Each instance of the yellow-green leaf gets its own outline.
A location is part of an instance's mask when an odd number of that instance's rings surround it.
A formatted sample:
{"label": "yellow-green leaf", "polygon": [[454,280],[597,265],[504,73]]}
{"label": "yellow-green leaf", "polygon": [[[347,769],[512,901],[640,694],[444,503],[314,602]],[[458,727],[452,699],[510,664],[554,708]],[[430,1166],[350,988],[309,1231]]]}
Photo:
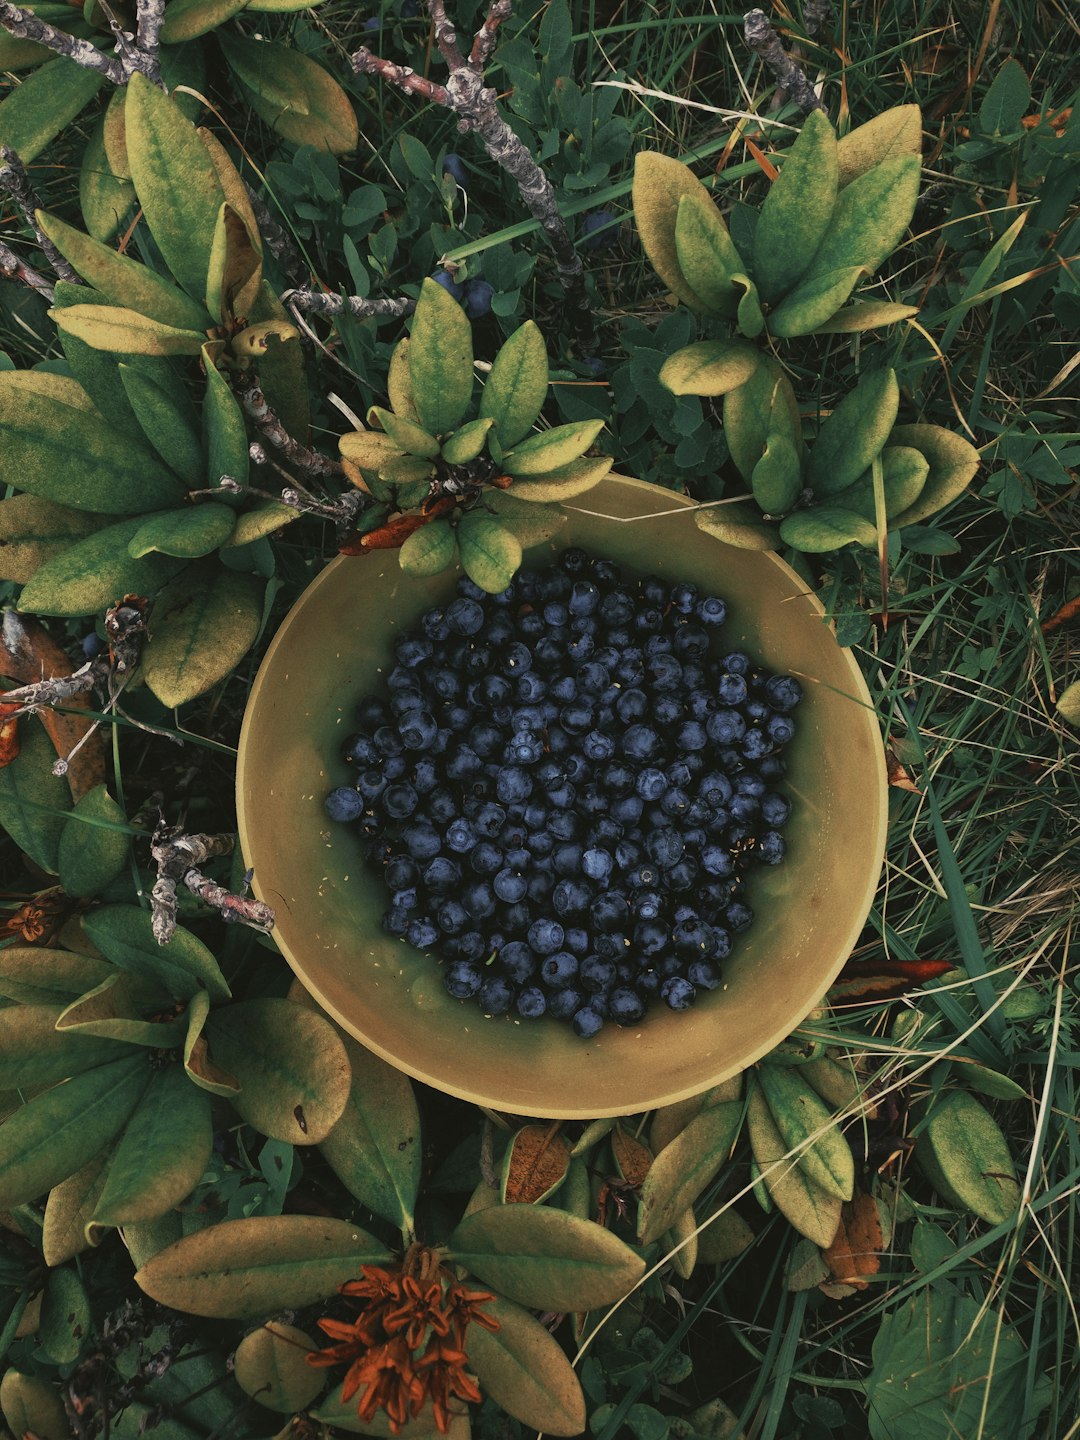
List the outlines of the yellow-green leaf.
{"label": "yellow-green leaf", "polygon": [[1056,706],[1058,712],[1067,723],[1075,727],[1080,727],[1080,681],[1074,681],[1059,695]]}
{"label": "yellow-green leaf", "polygon": [[595,486],[612,468],[613,459],[606,455],[575,460],[548,472],[533,476],[516,477],[509,494],[521,501],[546,503],[566,500],[581,494]]}
{"label": "yellow-green leaf", "polygon": [[821,426],[811,448],[806,467],[807,482],[816,494],[833,497],[859,480],[888,443],[895,422],[899,404],[899,388],[894,370],[886,368],[865,373],[853,390],[843,397]]}
{"label": "yellow-green leaf", "polygon": [[212,1059],[240,1081],[241,1090],[232,1100],[241,1117],[265,1135],[297,1145],[312,1145],[324,1140],[341,1116],[348,1101],[351,1075],[349,1060],[340,1038],[327,1017],[283,999],[265,997],[214,1010],[204,1028]]}
{"label": "yellow-green leaf", "polygon": [[691,290],[698,298],[698,307],[725,316],[734,316],[738,303],[738,291],[733,282],[733,275],[745,271],[745,264],[731,239],[724,221],[711,197],[701,187],[681,196],[677,205],[674,236],[678,267]]}
{"label": "yellow-green leaf", "polygon": [[256,506],[235,516],[235,526],[226,548],[231,551],[271,534],[298,518],[300,512],[279,502],[269,501]]}
{"label": "yellow-green leaf", "polygon": [[170,271],[191,298],[201,303],[205,297],[209,262],[218,212],[225,198],[216,170],[194,126],[171,99],[137,71],[128,83],[125,109],[127,149],[134,185],[147,222]]}
{"label": "yellow-green leaf", "polygon": [[883,161],[902,155],[920,156],[922,145],[922,118],[917,103],[892,107],[852,130],[838,141],[839,184],[842,188]]}
{"label": "yellow-green leaf", "polygon": [[745,274],[739,273],[732,276],[733,283],[740,292],[736,313],[736,322],[739,333],[751,339],[761,334],[765,326],[765,320],[756,287],[753,281]]}
{"label": "yellow-green leaf", "polygon": [[367,417],[369,423],[377,423],[400,450],[410,455],[427,459],[432,459],[440,454],[440,441],[417,423],[378,406],[372,406],[369,410]]}
{"label": "yellow-green leaf", "polygon": [[818,276],[806,275],[768,316],[768,328],[771,335],[782,338],[788,338],[817,332],[828,333],[828,323],[833,315],[838,313],[865,272],[862,266],[855,265],[844,268],[832,270]]}
{"label": "yellow-green leaf", "polygon": [[125,813],[102,784],[83,795],[67,819],[61,832],[58,853],[58,875],[67,894],[80,897],[89,897],[98,894],[121,873],[127,861],[129,844]]}
{"label": "yellow-green leaf", "polygon": [[318,1347],[303,1331],[276,1321],[268,1321],[244,1337],[236,1348],[233,1372],[235,1380],[244,1392],[268,1409],[289,1415],[307,1408],[323,1388],[324,1377],[321,1371],[306,1363],[305,1355]]}
{"label": "yellow-green leaf", "polygon": [[339,438],[339,451],[343,458],[353,463],[363,471],[370,471],[376,474],[390,461],[401,457],[405,453],[390,435],[369,430],[347,432]]}
{"label": "yellow-green leaf", "polygon": [[533,1309],[577,1311],[613,1303],[627,1293],[644,1272],[644,1261],[612,1233],[590,1221],[582,1220],[554,1208],[506,1204],[475,1212],[460,1223],[448,1241],[453,1260],[507,1297]]}
{"label": "yellow-green leaf", "polygon": [[79,178],[79,201],[81,214],[89,234],[104,243],[114,238],[135,200],[135,191],[129,177],[116,172],[109,161],[104,144],[104,115],[95,124],[84,147]]}
{"label": "yellow-green leaf", "polygon": [[760,1088],[755,1085],[750,1092],[747,1122],[752,1152],[768,1196],[793,1227],[823,1249],[832,1243],[840,1223],[843,1200],[819,1189],[792,1158],[777,1128],[768,1104]]}
{"label": "yellow-green leaf", "polygon": [[194,39],[215,29],[247,7],[248,0],[171,0],[166,9],[161,31],[161,41],[169,46]]}
{"label": "yellow-green leaf", "polygon": [[897,528],[919,522],[935,513],[963,492],[974,478],[980,463],[979,453],[971,443],[962,436],[943,427],[927,424],[895,425],[889,438],[892,444],[912,447],[920,451],[929,463],[929,473],[918,499],[905,510],[891,518],[890,524]]}
{"label": "yellow-green leaf", "polygon": [[473,352],[471,327],[463,309],[443,287],[428,277],[423,282],[413,321],[408,352],[408,360],[413,399],[420,425],[435,436],[445,436],[458,426],[471,400],[473,384]]}
{"label": "yellow-green leaf", "polygon": [[845,309],[838,310],[833,316],[814,330],[813,334],[830,334],[855,333],[871,329],[880,328],[917,315],[920,307],[895,302],[883,301],[867,301],[856,303]]}
{"label": "yellow-green leaf", "polygon": [[1008,1221],[1016,1214],[1022,1198],[1015,1165],[1004,1134],[984,1106],[966,1091],[955,1091],[936,1102],[917,1139],[915,1156],[930,1182],[949,1203],[992,1224]]}
{"label": "yellow-green leaf", "polygon": [[[527,498],[524,502],[518,498],[523,490],[527,493],[534,483],[542,484],[546,482],[519,481],[510,492],[494,490],[486,502],[488,509],[499,517],[503,523],[515,536],[523,549],[540,544],[549,539],[567,522],[568,514],[561,506],[554,504],[538,504]],[[587,462],[574,462],[575,467]]]}
{"label": "yellow-green leaf", "polygon": [[166,706],[178,706],[204,693],[232,672],[254,644],[261,622],[263,583],[258,577],[229,570],[211,560],[187,570],[164,589],[155,601],[151,622],[151,637],[143,652],[144,682]]}
{"label": "yellow-green leaf", "polygon": [[114,515],[142,514],[177,502],[184,492],[175,476],[161,464],[152,451],[127,437],[122,437],[90,407],[84,391],[73,381],[28,371],[0,373],[0,426],[3,434],[6,475],[23,490],[75,509]]}
{"label": "yellow-green leaf", "polygon": [[800,456],[789,437],[782,433],[774,433],[767,438],[765,450],[754,468],[751,478],[751,487],[756,501],[766,515],[781,514],[794,504],[802,488]]}
{"label": "yellow-green leaf", "polygon": [[154,552],[185,558],[197,558],[210,553],[229,540],[235,525],[235,514],[228,506],[210,502],[171,511],[160,512],[145,519],[128,544],[129,554],[136,558]]}
{"label": "yellow-green leaf", "polygon": [[92,1213],[105,1182],[109,1150],[102,1150],[81,1169],[52,1188],[46,1203],[42,1231],[42,1254],[49,1267],[60,1265],[98,1242],[101,1236],[92,1226]]}
{"label": "yellow-green leaf", "polygon": [[752,274],[764,301],[771,306],[792,289],[809,267],[829,225],[837,197],[839,172],[836,135],[825,113],[815,110],[806,117],[802,130],[784,160],[779,176],[772,184],[762,206],[754,233]]}
{"label": "yellow-green leaf", "polygon": [[198,1183],[209,1161],[213,1139],[210,1096],[192,1084],[181,1066],[172,1063],[154,1073],[122,1135],[110,1161],[107,1180],[92,1217],[92,1222],[107,1227],[155,1219],[183,1201]]}
{"label": "yellow-green leaf", "polygon": [[0,949],[0,996],[28,1005],[67,1003],[100,984],[111,972],[111,966],[96,957],[67,950],[25,945],[10,945]]}
{"label": "yellow-green leaf", "polygon": [[116,968],[101,984],[66,1007],[56,1020],[55,1028],[59,1033],[86,1035],[118,1040],[127,1044],[142,1045],[154,1050],[174,1049],[180,1045],[184,1031],[184,1018],[177,1016],[165,1021],[153,1021],[140,1018],[140,1004],[153,1003],[158,997],[136,978]]}
{"label": "yellow-green leaf", "polygon": [[0,144],[16,150],[25,165],[35,160],[57,135],[85,108],[105,82],[105,76],[78,65],[69,58],[59,57],[49,61],[28,75],[0,104]]}
{"label": "yellow-green leaf", "polygon": [[27,582],[41,565],[63,551],[71,543],[95,532],[108,522],[106,517],[60,505],[31,494],[22,494],[0,501],[0,578],[23,584]]}
{"label": "yellow-green leaf", "polygon": [[[797,1151],[798,1164],[808,1179],[820,1189],[843,1200],[850,1200],[854,1192],[854,1162],[851,1150],[832,1114],[817,1094],[802,1078],[797,1067],[763,1065],[757,1070],[757,1080],[765,1097],[777,1129],[787,1149]],[[807,1144],[810,1135],[818,1137]]]}
{"label": "yellow-green leaf", "polygon": [[783,542],[805,553],[828,553],[854,541],[869,547],[876,543],[877,535],[875,526],[856,512],[839,506],[823,504],[792,512],[780,522],[779,533]]}
{"label": "yellow-green leaf", "polygon": [[403,338],[395,346],[391,356],[387,380],[387,391],[391,407],[395,414],[419,423],[412,391],[412,385],[408,359],[409,339]]}
{"label": "yellow-green leaf", "polygon": [[202,485],[205,473],[202,445],[193,424],[193,411],[185,392],[176,387],[168,390],[140,369],[130,365],[120,364],[119,373],[124,392],[148,442],[184,483],[193,488]]}
{"label": "yellow-green leaf", "polygon": [[216,36],[242,94],[254,112],[293,145],[309,145],[332,154],[346,154],[356,149],[359,135],[357,117],[346,92],[321,65],[295,48],[244,38],[230,30]]}
{"label": "yellow-green leaf", "polygon": [[827,231],[811,262],[806,279],[820,278],[856,265],[870,275],[897,246],[913,215],[920,182],[920,160],[916,155],[898,154],[882,161],[841,190]]}
{"label": "yellow-green leaf", "polygon": [[428,576],[440,573],[453,562],[457,554],[457,539],[454,531],[446,520],[434,520],[423,526],[408,536],[398,551],[400,568],[407,574],[418,576]]}
{"label": "yellow-green leaf", "polygon": [[457,528],[457,538],[462,567],[473,582],[488,593],[496,594],[506,589],[520,565],[522,553],[521,546],[515,535],[496,518],[481,514],[470,514],[463,517]]}
{"label": "yellow-green leaf", "polygon": [[175,574],[183,562],[174,558],[155,554],[137,560],[129,555],[127,545],[143,523],[140,515],[105,528],[75,543],[41,567],[24,588],[19,599],[19,609],[25,612],[62,616],[80,616],[94,614],[116,603],[127,594],[147,595],[155,592]]}
{"label": "yellow-green leaf", "polygon": [[[929,473],[929,463],[921,451],[909,446],[889,445],[882,451],[881,456],[886,514],[892,527],[892,517],[903,512],[912,506],[923,489]],[[834,496],[835,504],[860,514],[872,522],[876,515],[872,475],[865,475],[853,485]]]}
{"label": "yellow-green leaf", "polygon": [[743,549],[767,551],[779,548],[780,534],[777,526],[762,519],[756,508],[748,504],[736,503],[707,508],[703,507],[695,512],[695,522],[699,528],[724,543]]}
{"label": "yellow-green leaf", "polygon": [[505,452],[529,432],[539,415],[547,396],[549,373],[547,352],[542,334],[533,321],[526,321],[505,341],[496,355],[485,384],[479,407],[480,416],[494,421],[494,437]]}
{"label": "yellow-green leaf", "polygon": [[657,1155],[641,1188],[638,1212],[638,1238],[642,1244],[658,1239],[699,1196],[729,1157],[739,1133],[743,1111],[742,1102],[737,1100],[706,1107]]}
{"label": "yellow-green leaf", "polygon": [[415,494],[400,487],[416,485],[435,476],[435,468],[430,462],[414,456],[401,455],[390,458],[379,467],[378,476],[387,483],[399,487],[397,494],[397,503],[405,508],[418,503],[423,497],[424,491]]}
{"label": "yellow-green leaf", "polygon": [[49,1085],[122,1057],[126,1051],[112,1041],[80,1035],[72,1036],[60,1033],[56,1027],[65,1007],[55,1004],[25,1004],[0,1008],[0,1038],[4,1042],[0,1054],[0,1089],[18,1090]]}
{"label": "yellow-green leaf", "polygon": [[477,419],[467,423],[448,437],[441,447],[441,456],[446,463],[454,465],[466,464],[477,458],[483,451],[487,436],[494,423],[493,419],[489,417]]}
{"label": "yellow-green leaf", "polygon": [[742,1099],[742,1072],[738,1072],[728,1079],[683,1100],[659,1107],[653,1113],[649,1131],[649,1139],[654,1153],[658,1154],[675,1139],[694,1117],[707,1108],[717,1104]]}
{"label": "yellow-green leaf", "polygon": [[[785,434],[797,451],[801,443],[801,423],[796,399],[790,382],[781,367],[770,358],[763,357],[745,383],[726,393],[723,403],[723,420],[725,434],[733,462],[748,482],[771,434]],[[730,510],[734,507],[724,506],[717,509]]]}
{"label": "yellow-green leaf", "polygon": [[506,454],[502,465],[506,473],[515,477],[546,476],[583,456],[604,427],[603,419],[598,418],[563,424],[532,435]]}
{"label": "yellow-green leaf", "polygon": [[702,301],[685,276],[679,262],[675,236],[679,202],[683,196],[696,195],[709,204],[713,203],[707,190],[680,161],[655,152],[643,151],[636,154],[632,192],[635,222],[646,254],[660,278],[678,298],[695,309],[703,308]]}
{"label": "yellow-green leaf", "polygon": [[340,1220],[300,1215],[282,1215],[225,1221],[188,1235],[154,1255],[137,1273],[134,1280],[146,1294],[171,1308],[211,1318],[249,1318],[288,1308],[299,1308],[328,1298],[344,1281],[356,1278],[362,1264],[386,1264],[391,1258],[385,1247],[358,1226]]}
{"label": "yellow-green leaf", "polygon": [[21,749],[15,759],[0,769],[0,824],[18,848],[26,853],[43,870],[55,872],[58,865],[59,840],[71,803],[71,794],[66,780],[53,774],[56,753],[42,725],[30,716],[21,723]]}
{"label": "yellow-green leaf", "polygon": [[557,1436],[575,1436],[585,1430],[585,1402],[580,1383],[563,1350],[547,1329],[518,1305],[499,1297],[485,1306],[483,1312],[500,1324],[494,1333],[474,1324],[468,1332],[468,1355],[485,1392],[510,1415],[529,1428]]}
{"label": "yellow-green leaf", "polygon": [[755,348],[737,340],[712,341],[695,342],[676,351],[665,360],[658,377],[661,383],[675,395],[692,394],[706,396],[722,395],[746,382],[758,367],[760,357]]}
{"label": "yellow-green leaf", "polygon": [[38,1440],[69,1440],[71,1430],[58,1388],[38,1378],[19,1372],[13,1368],[7,1370],[0,1382],[0,1408],[12,1434],[23,1440],[29,1435]]}
{"label": "yellow-green leaf", "polygon": [[211,316],[223,323],[236,315],[244,315],[261,281],[262,259],[256,231],[252,232],[249,222],[226,201],[218,212],[211,249],[207,278],[206,307]]}
{"label": "yellow-green leaf", "polygon": [[754,1241],[754,1232],[744,1218],[734,1209],[725,1209],[707,1225],[698,1238],[698,1259],[701,1264],[723,1264],[745,1251]]}
{"label": "yellow-green leaf", "polygon": [[247,430],[243,412],[224,375],[218,370],[209,353],[209,347],[203,346],[202,353],[207,386],[203,406],[203,438],[207,479],[212,486],[217,485],[223,475],[230,475],[241,485],[248,483],[249,459]]}

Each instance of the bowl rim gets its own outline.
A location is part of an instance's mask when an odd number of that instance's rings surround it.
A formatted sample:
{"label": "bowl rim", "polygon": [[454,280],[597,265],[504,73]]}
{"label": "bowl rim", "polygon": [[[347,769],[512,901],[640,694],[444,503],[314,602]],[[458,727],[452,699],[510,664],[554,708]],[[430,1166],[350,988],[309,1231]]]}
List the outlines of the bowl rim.
{"label": "bowl rim", "polygon": [[[837,646],[852,687],[847,695],[865,712],[865,722],[872,735],[877,783],[866,799],[876,810],[870,854],[876,862],[867,869],[859,900],[816,998],[801,1017],[741,1057],[737,1066],[719,1067],[714,1075],[655,1097],[648,1097],[634,1109],[565,1105],[535,1109],[507,1105],[494,1096],[405,1059],[367,1035],[326,994],[276,928],[270,936],[297,979],[319,1005],[347,1034],[399,1071],[441,1092],[506,1114],[561,1119],[601,1118],[642,1113],[649,1109],[686,1100],[753,1065],[797,1028],[823,999],[849,957],[870,911],[884,861],[888,821],[888,785],[885,753],[869,686],[850,648]],[[248,806],[246,776],[253,719],[260,695],[270,682],[275,655],[285,646],[309,599],[333,580],[342,565],[359,563],[353,556],[339,555],[329,562],[302,592],[282,621],[267,648],[249,692],[238,745],[236,780],[236,805],[240,846],[245,858],[250,859],[251,814]],[[696,502],[648,482],[610,473],[602,484],[614,482],[668,502],[666,510],[655,512],[656,518],[696,508]],[[802,598],[824,623],[826,611],[818,596],[776,552],[757,551],[759,556],[797,583]],[[258,869],[252,877],[252,893],[271,904],[273,899],[260,890]],[[572,511],[587,510],[588,493],[579,502],[562,507]],[[714,544],[730,550],[725,542],[710,536]],[[836,625],[827,622],[833,637]]]}

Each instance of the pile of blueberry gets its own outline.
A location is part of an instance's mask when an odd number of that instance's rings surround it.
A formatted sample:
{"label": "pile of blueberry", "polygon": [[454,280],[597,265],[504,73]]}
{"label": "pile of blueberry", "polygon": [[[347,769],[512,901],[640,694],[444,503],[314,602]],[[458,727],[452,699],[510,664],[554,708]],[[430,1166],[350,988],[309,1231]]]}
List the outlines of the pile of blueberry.
{"label": "pile of blueberry", "polygon": [[760,669],[741,651],[723,654],[713,639],[727,614],[723,600],[653,576],[625,582],[617,565],[570,548],[545,572],[520,572],[506,591],[490,596],[462,579],[456,597],[396,639],[386,695],[362,698],[344,757],[358,768],[355,784],[333,790],[325,801],[329,817],[358,827],[370,864],[380,869],[391,896],[384,927],[443,961],[445,987],[456,999],[475,999],[486,1013],[567,1019],[582,1038],[597,1034],[605,1019],[635,1025],[656,996],[678,1011],[720,983],[722,963],[753,917],[742,890],[747,869],[781,862],[790,803],[778,787],[786,770],[781,751],[796,731],[792,714],[803,695],[797,679]]}

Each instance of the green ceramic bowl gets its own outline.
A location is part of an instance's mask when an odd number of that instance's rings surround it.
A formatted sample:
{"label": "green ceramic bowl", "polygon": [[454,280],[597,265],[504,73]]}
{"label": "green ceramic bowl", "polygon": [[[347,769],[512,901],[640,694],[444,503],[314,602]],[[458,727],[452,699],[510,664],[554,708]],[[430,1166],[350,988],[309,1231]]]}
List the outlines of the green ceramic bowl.
{"label": "green ceramic bowl", "polygon": [[456,573],[419,581],[402,575],[395,551],[335,559],[305,591],[276,634],[253,685],[240,742],[237,801],[241,842],[257,895],[276,909],[276,942],[301,981],[329,1014],[369,1049],[422,1082],[479,1104],[522,1115],[573,1119],[633,1113],[690,1096],[748,1066],[789,1034],[822,998],[851,951],[871,905],[883,858],[886,818],[886,774],[876,714],[855,660],[837,644],[815,596],[779,557],[724,546],[696,528],[688,501],[638,481],[610,477],[568,508],[569,520],[553,544],[529,551],[526,561],[540,568],[570,544],[610,558],[633,572],[687,580],[726,598],[730,616],[720,635],[724,650],[744,648],[774,671],[796,674],[806,691],[789,757],[787,789],[794,802],[785,863],[756,873],[748,892],[757,917],[725,965],[725,984],[680,1014],[659,1006],[634,1028],[607,1026],[591,1041],[579,1040],[566,1023],[485,1017],[474,1004],[455,1001],[444,992],[437,962],[381,930],[385,893],[380,879],[364,868],[354,836],[324,816],[323,797],[353,774],[339,757],[358,698],[379,686],[395,633],[454,592]]}

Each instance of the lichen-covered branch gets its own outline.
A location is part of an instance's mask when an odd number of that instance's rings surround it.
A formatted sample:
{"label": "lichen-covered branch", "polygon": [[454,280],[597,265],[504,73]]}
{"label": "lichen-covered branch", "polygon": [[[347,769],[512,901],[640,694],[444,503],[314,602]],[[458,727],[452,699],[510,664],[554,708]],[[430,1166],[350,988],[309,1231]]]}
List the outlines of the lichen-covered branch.
{"label": "lichen-covered branch", "polygon": [[288,433],[278,417],[269,405],[260,387],[257,374],[251,370],[234,372],[232,379],[233,388],[246,414],[265,441],[282,454],[283,458],[303,473],[317,479],[338,478],[344,473],[340,463],[304,445]]}
{"label": "lichen-covered branch", "polygon": [[136,0],[137,27],[136,38],[138,47],[145,55],[158,58],[160,49],[160,33],[164,18],[165,0]]}
{"label": "lichen-covered branch", "polygon": [[815,38],[827,29],[833,18],[834,8],[831,0],[805,0],[803,7],[804,26],[808,35]]}
{"label": "lichen-covered branch", "polygon": [[232,835],[185,834],[180,826],[169,827],[161,819],[151,838],[151,855],[157,868],[157,880],[152,890],[151,903],[152,930],[159,945],[166,945],[175,935],[177,902],[176,887],[180,882],[199,898],[219,911],[226,922],[247,924],[264,931],[272,929],[275,918],[273,909],[253,897],[236,895],[202,875],[198,867],[212,858],[231,854],[236,844]]}
{"label": "lichen-covered branch", "polygon": [[445,0],[426,0],[434,24],[436,40],[451,72],[444,87],[416,75],[412,70],[381,59],[362,47],[350,58],[356,72],[378,75],[405,90],[452,109],[458,117],[458,131],[476,133],[490,156],[515,181],[525,206],[543,229],[552,248],[566,300],[566,317],[580,349],[587,354],[596,347],[596,326],[586,293],[584,267],[557,206],[555,192],[543,169],[499,113],[496,102],[496,92],[483,84],[482,65],[490,52],[497,28],[510,13],[510,0],[493,0],[485,20],[475,39],[468,62],[462,57],[452,25],[445,14]]}
{"label": "lichen-covered branch", "polygon": [[825,109],[804,71],[784,49],[779,38],[760,9],[754,9],[744,15],[744,37],[748,46],[771,71],[780,90],[795,103],[804,115],[816,109]]}
{"label": "lichen-covered branch", "polygon": [[39,246],[58,278],[76,284],[82,284],[81,278],[37,224],[36,213],[42,207],[30,181],[21,158],[13,148],[3,145],[0,149],[0,157],[4,162],[0,169],[0,188],[5,189],[22,215],[25,223],[33,232]]}
{"label": "lichen-covered branch", "polygon": [[284,304],[295,307],[303,313],[329,315],[347,314],[354,319],[364,319],[376,317],[397,318],[411,314],[415,308],[416,302],[408,297],[371,299],[307,289],[295,289],[284,293],[281,298]]}
{"label": "lichen-covered branch", "polygon": [[287,280],[295,282],[307,273],[307,268],[290,235],[274,217],[263,199],[253,187],[245,182],[245,188],[253,210],[260,233],[267,247],[282,269]]}
{"label": "lichen-covered branch", "polygon": [[89,41],[72,36],[41,20],[33,13],[5,0],[0,0],[0,25],[15,37],[38,43],[60,55],[72,59],[76,64],[101,74],[115,85],[124,85],[129,77],[119,57],[106,55]]}
{"label": "lichen-covered branch", "polygon": [[54,288],[51,282],[23,261],[4,243],[0,241],[0,277],[20,282],[37,291],[51,304],[54,298]]}

